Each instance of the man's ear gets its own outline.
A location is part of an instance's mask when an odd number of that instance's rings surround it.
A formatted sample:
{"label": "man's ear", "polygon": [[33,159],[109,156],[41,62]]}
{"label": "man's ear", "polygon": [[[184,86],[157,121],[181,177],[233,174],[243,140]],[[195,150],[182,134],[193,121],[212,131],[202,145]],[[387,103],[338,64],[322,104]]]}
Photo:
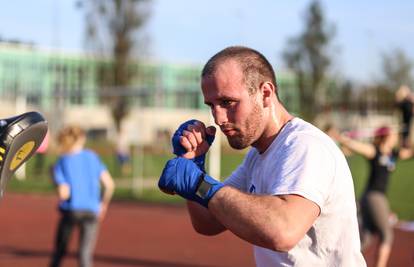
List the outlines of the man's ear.
{"label": "man's ear", "polygon": [[273,84],[270,82],[263,82],[260,88],[262,94],[263,102],[263,107],[267,107],[271,106],[273,97],[274,97],[275,92],[275,88]]}

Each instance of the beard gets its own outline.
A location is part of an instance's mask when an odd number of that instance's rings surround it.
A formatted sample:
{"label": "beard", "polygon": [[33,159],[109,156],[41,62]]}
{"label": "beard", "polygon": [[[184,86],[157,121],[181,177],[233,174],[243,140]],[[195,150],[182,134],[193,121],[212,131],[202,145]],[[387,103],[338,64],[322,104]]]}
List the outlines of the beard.
{"label": "beard", "polygon": [[236,129],[236,134],[232,136],[227,136],[228,141],[231,147],[239,150],[244,149],[256,142],[260,135],[258,133],[261,131],[262,127],[263,114],[261,109],[258,103],[254,101],[254,106],[250,114],[246,118],[240,127],[232,127]]}

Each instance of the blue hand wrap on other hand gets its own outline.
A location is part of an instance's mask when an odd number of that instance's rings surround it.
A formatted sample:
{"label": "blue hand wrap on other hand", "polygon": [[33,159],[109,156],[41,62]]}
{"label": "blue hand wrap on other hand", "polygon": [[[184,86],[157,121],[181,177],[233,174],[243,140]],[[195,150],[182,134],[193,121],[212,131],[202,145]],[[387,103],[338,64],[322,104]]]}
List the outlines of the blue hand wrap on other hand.
{"label": "blue hand wrap on other hand", "polygon": [[[193,125],[198,121],[194,119],[192,119],[180,125],[178,129],[175,132],[172,138],[173,153],[178,156],[182,156],[183,154],[187,153],[186,149],[180,144],[180,138],[183,134],[183,131],[187,129],[189,125]],[[196,163],[199,168],[204,172],[205,172],[205,154],[196,157],[191,160],[195,163]],[[212,135],[206,134],[206,140],[210,147],[214,140],[215,136],[216,135]]]}
{"label": "blue hand wrap on other hand", "polygon": [[[193,161],[183,158],[178,157],[170,160],[166,164],[158,183],[159,188],[165,191],[174,192],[186,199],[189,200],[195,201],[207,208],[210,200],[218,190],[222,188],[224,184],[216,180],[208,175],[203,173]],[[210,188],[203,197],[196,194],[197,190],[202,178],[212,186]]]}

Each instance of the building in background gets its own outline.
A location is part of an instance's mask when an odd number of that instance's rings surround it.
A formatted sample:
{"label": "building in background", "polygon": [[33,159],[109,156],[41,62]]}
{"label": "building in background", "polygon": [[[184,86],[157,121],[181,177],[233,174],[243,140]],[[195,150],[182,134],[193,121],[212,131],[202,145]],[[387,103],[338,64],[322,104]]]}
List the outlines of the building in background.
{"label": "building in background", "polygon": [[[17,113],[33,108],[43,111],[48,118],[52,131],[60,127],[64,124],[76,121],[92,132],[110,133],[113,129],[113,122],[107,106],[103,105],[102,99],[113,94],[121,94],[128,98],[128,102],[131,108],[130,114],[125,121],[127,129],[142,128],[145,122],[149,138],[141,138],[141,142],[153,142],[151,136],[155,136],[167,129],[176,127],[176,122],[194,116],[204,120],[209,118],[209,109],[204,105],[200,87],[200,76],[202,65],[186,64],[168,64],[156,62],[139,62],[131,64],[129,68],[132,78],[129,88],[105,88],[100,86],[112,78],[111,67],[112,62],[104,58],[85,54],[73,54],[44,49],[31,45],[20,44],[0,43],[0,102],[0,114]],[[297,90],[294,75],[288,72],[281,72],[276,69],[280,97],[289,110],[295,112],[299,111]]]}

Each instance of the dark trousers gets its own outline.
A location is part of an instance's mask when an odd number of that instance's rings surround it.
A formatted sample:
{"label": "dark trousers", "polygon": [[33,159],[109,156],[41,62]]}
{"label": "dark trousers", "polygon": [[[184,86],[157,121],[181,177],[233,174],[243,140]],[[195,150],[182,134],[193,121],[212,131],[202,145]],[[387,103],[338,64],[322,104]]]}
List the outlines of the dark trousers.
{"label": "dark trousers", "polygon": [[402,127],[402,131],[401,136],[402,134],[402,143],[403,147],[409,147],[410,145],[410,137],[411,123],[412,119],[411,117],[403,120]]}
{"label": "dark trousers", "polygon": [[372,234],[378,234],[380,238],[380,242],[383,244],[387,244],[391,245],[393,241],[393,229],[389,222],[390,209],[389,206],[388,201],[384,193],[375,191],[367,191],[363,196],[361,200],[361,210],[363,222],[361,234],[362,244],[363,250],[369,246]]}
{"label": "dark trousers", "polygon": [[55,241],[55,246],[50,265],[52,267],[56,267],[60,266],[61,262],[67,251],[67,247],[72,232],[75,226],[79,227],[79,243],[78,258],[80,267],[92,267],[92,255],[95,245],[98,228],[98,223],[96,215],[90,212],[66,212],[62,212],[60,221],[58,225]]}

